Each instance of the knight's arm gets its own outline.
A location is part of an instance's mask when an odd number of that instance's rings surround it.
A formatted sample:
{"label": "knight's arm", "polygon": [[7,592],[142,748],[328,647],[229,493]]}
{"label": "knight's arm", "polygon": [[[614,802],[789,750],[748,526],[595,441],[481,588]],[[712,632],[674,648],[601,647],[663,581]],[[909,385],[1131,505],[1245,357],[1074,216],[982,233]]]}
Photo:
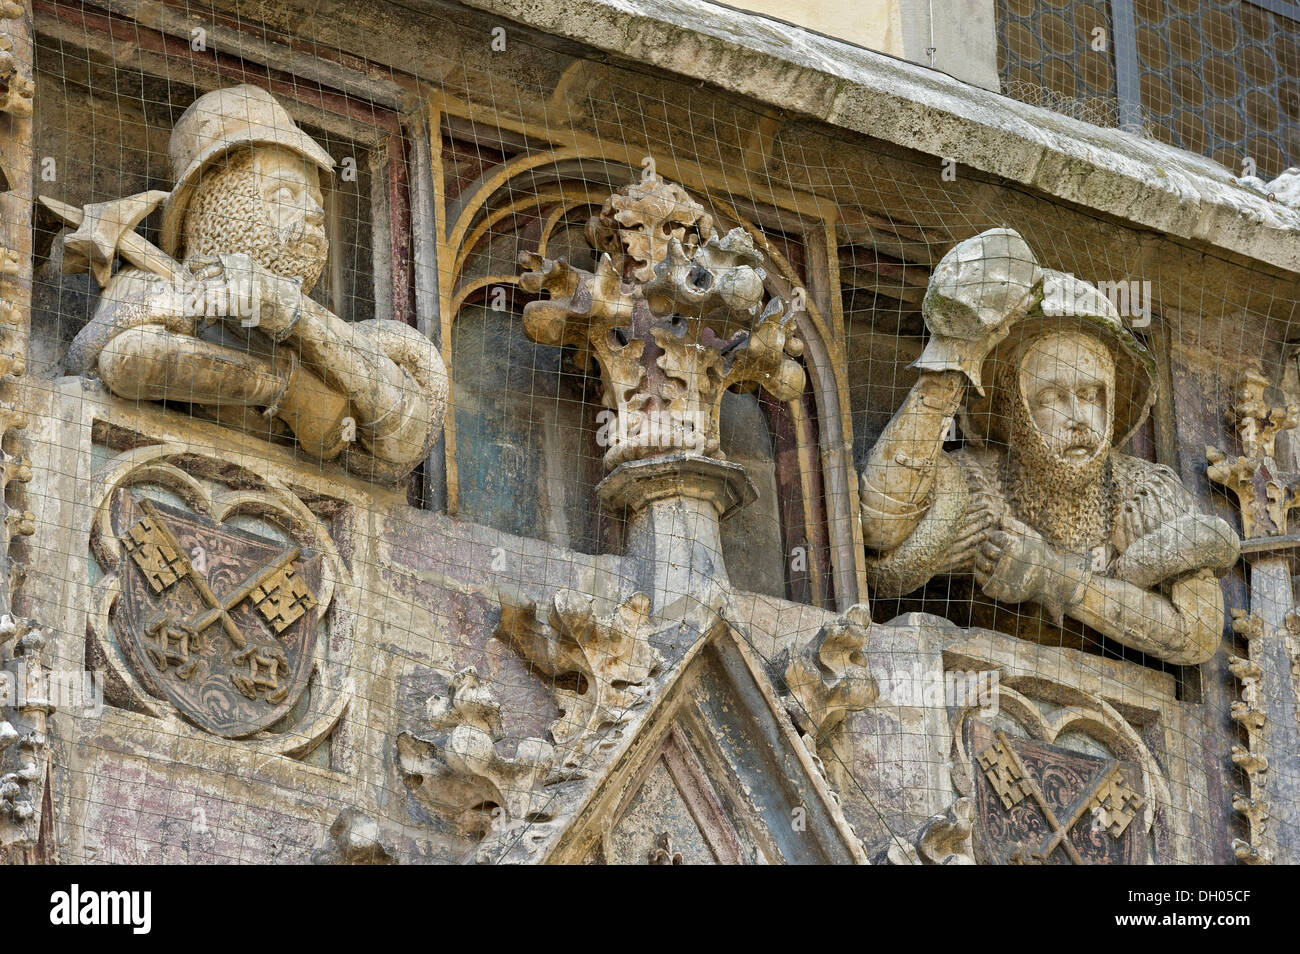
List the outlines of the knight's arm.
{"label": "knight's arm", "polygon": [[1067,609],[1069,615],[1122,644],[1175,664],[1194,665],[1207,661],[1215,654],[1221,640],[1224,617],[1224,601],[1219,582],[1208,568],[1171,583],[1168,597],[1117,578],[1095,577],[1084,587],[1082,598]]}
{"label": "knight's arm", "polygon": [[903,403],[873,446],[860,478],[863,532],[866,546],[877,551],[891,551],[909,538],[932,505],[938,459],[946,432],[963,399],[966,377],[960,370],[922,372]]}
{"label": "knight's arm", "polygon": [[125,330],[146,325],[159,325],[172,332],[191,335],[195,333],[197,318],[187,314],[183,294],[168,280],[136,268],[124,268],[116,273],[101,293],[92,319],[76,336],[65,358],[65,366],[71,374],[86,374],[94,372],[99,356],[108,341]]}
{"label": "knight's arm", "polygon": [[225,281],[257,283],[260,299],[257,329],[275,341],[292,348],[305,365],[330,387],[345,396],[355,417],[358,435],[376,458],[395,463],[411,463],[421,458],[426,451],[437,419],[432,406],[435,398],[403,364],[410,365],[425,379],[446,375],[435,345],[417,332],[393,321],[348,323],[304,293],[298,283],[272,274],[243,255],[220,255]]}
{"label": "knight's arm", "polygon": [[[402,361],[423,370],[426,375],[445,375],[435,344],[400,323],[390,321],[360,324],[348,323],[304,294],[292,340],[300,356],[325,382],[347,396],[355,412],[363,440],[377,458],[397,462],[420,460],[426,451],[435,416],[433,412],[434,397],[397,359],[394,349],[400,350]],[[373,325],[382,325],[385,331],[382,337]]]}
{"label": "knight's arm", "polygon": [[1224,619],[1224,601],[1218,577],[1237,561],[1240,543],[1227,523],[1214,516],[1193,512],[1174,518],[1136,540],[1115,563],[1112,576],[1093,575],[1081,567],[1075,574],[1080,584],[1064,608],[1067,614],[1125,645],[1174,663],[1193,666],[1212,658],[1220,643]]}

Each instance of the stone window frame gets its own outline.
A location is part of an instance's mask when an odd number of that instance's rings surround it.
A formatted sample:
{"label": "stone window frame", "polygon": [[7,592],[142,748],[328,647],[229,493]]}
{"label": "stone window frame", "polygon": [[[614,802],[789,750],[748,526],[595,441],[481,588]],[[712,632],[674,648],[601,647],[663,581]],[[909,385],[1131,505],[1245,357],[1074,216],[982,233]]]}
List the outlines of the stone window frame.
{"label": "stone window frame", "polygon": [[[295,49],[288,60],[288,49],[216,23],[208,29],[202,52],[191,49],[191,23],[179,12],[160,10],[151,26],[112,12],[113,3],[75,5],[67,0],[33,0],[36,38],[56,41],[109,60],[111,67],[166,80],[179,76],[203,92],[248,81],[267,88],[298,121],[352,141],[366,149],[372,180],[370,193],[375,317],[395,318],[419,327],[412,236],[412,174],[408,166],[408,151],[418,134],[410,128],[411,116],[401,110],[405,92],[396,83],[381,82],[331,60]],[[331,298],[338,296],[344,266],[341,243],[333,242],[329,269]],[[335,217],[338,210],[327,208],[327,215]]]}
{"label": "stone window frame", "polygon": [[[787,475],[798,500],[782,495],[778,509],[801,511],[787,528],[804,535],[796,542],[806,546],[810,570],[806,583],[793,584],[788,577],[789,599],[843,610],[866,597],[865,557],[858,511],[857,476],[852,453],[852,427],[838,285],[838,244],[834,222],[825,209],[791,193],[779,210],[785,221],[799,220],[808,258],[804,270],[810,308],[798,328],[805,345],[808,386],[802,399],[775,408],[761,400],[779,459],[783,437],[799,464]],[[427,138],[427,153],[432,159],[433,228],[416,232],[436,236],[430,251],[435,259],[441,328],[429,331],[442,344],[444,359],[454,382],[457,366],[452,350],[452,329],[460,307],[480,283],[457,284],[465,248],[483,230],[483,217],[467,217],[461,201],[446,203],[440,154],[444,127],[510,136],[531,146],[502,167],[502,189],[509,180],[508,168],[530,173],[551,162],[591,161],[625,173],[609,180],[612,190],[641,168],[644,148],[627,143],[600,140],[537,116],[525,121],[488,114],[483,106],[461,100],[445,90],[430,92],[424,129],[439,132]],[[765,227],[747,211],[728,208],[714,193],[725,180],[724,172],[701,163],[695,156],[682,153],[658,158],[660,173],[756,232]],[[432,454],[427,470],[445,480],[446,511],[455,517],[458,503],[455,415],[449,413],[444,423],[445,445]],[[513,284],[516,275],[493,275],[484,280],[497,285]],[[578,71],[593,64],[576,58],[569,69]],[[422,143],[419,168],[423,175],[425,148]]]}
{"label": "stone window frame", "polygon": [[[216,15],[207,29],[206,51],[191,49],[192,22],[180,11],[162,6],[137,19],[127,14],[130,5],[104,0],[75,5],[69,0],[33,0],[37,33],[109,60],[112,66],[165,79],[180,76],[202,91],[249,81],[268,88],[299,122],[373,149],[371,197],[376,317],[394,317],[420,329],[441,346],[449,367],[454,367],[440,309],[435,169],[429,107],[442,94],[416,77],[395,71],[385,76],[352,68],[345,56],[331,49],[289,47],[257,26]],[[824,313],[822,332],[807,330],[810,406],[789,410],[795,420],[779,424],[792,432],[801,460],[793,479],[802,492],[800,504],[811,557],[820,564],[806,597],[810,602],[846,608],[866,596],[865,567],[858,514],[847,383],[834,281],[837,265],[834,227],[816,211],[803,210],[808,252],[818,263],[818,278],[809,280],[809,291]],[[454,468],[454,415],[447,414],[447,438],[436,446],[425,466],[425,488],[411,502],[455,514],[448,463]],[[708,184],[679,175],[686,187],[704,195]]]}

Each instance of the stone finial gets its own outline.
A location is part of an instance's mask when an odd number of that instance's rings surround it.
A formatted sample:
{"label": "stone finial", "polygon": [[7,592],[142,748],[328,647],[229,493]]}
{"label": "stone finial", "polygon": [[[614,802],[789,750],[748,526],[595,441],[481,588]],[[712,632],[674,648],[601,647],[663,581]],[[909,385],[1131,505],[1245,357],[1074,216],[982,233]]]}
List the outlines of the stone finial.
{"label": "stone finial", "polygon": [[617,415],[604,461],[607,471],[627,461],[685,452],[719,458],[719,418],[723,393],[730,388],[763,388],[779,400],[790,400],[802,392],[806,377],[797,359],[804,349],[794,330],[802,305],[771,297],[764,306],[766,273],[752,237],[740,227],[720,236],[711,217],[679,186],[652,175],[611,195],[599,215],[589,222],[586,235],[599,257],[594,273],[529,252],[521,255],[523,290],[549,296],[524,306],[524,328],[530,339],[547,345],[572,347],[579,366],[600,365],[606,406]]}
{"label": "stone finial", "polygon": [[1236,428],[1243,453],[1234,457],[1213,446],[1206,445],[1207,475],[1212,482],[1222,485],[1237,497],[1242,523],[1242,532],[1245,539],[1284,535],[1287,531],[1288,511],[1299,502],[1300,480],[1279,470],[1274,459],[1275,442],[1278,432],[1294,428],[1300,423],[1300,406],[1273,407],[1264,398],[1268,380],[1254,370],[1247,370],[1239,376],[1235,389],[1236,400],[1225,415]]}
{"label": "stone finial", "polygon": [[784,681],[791,695],[787,707],[799,728],[814,739],[822,739],[842,724],[849,714],[866,708],[877,700],[878,685],[867,669],[864,651],[871,624],[869,610],[864,603],[848,608],[842,616],[823,625],[814,637],[795,650],[784,653],[777,661],[778,668],[783,665]]}
{"label": "stone finial", "polygon": [[314,864],[385,865],[397,863],[395,853],[391,847],[384,843],[378,822],[372,817],[355,808],[348,808],[341,811],[331,826],[327,845],[311,857]]}
{"label": "stone finial", "polygon": [[7,112],[18,117],[28,117],[32,115],[35,84],[30,76],[23,75],[19,62],[13,53],[13,38],[0,34],[0,113]]}

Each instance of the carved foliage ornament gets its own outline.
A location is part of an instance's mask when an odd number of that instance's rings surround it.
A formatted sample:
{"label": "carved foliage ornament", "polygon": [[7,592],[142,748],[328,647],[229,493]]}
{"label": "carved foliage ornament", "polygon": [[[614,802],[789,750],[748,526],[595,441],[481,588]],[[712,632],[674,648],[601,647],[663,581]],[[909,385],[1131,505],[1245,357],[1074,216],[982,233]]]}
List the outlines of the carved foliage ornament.
{"label": "carved foliage ornament", "polygon": [[[1263,674],[1259,661],[1265,626],[1263,618],[1240,609],[1232,609],[1232,629],[1248,646],[1247,656],[1229,655],[1229,670],[1241,685],[1241,699],[1231,703],[1231,719],[1240,726],[1247,743],[1232,746],[1232,762],[1242,771],[1245,781],[1244,790],[1233,794],[1233,808],[1242,819],[1247,837],[1233,840],[1234,853],[1239,862],[1246,864],[1271,864],[1273,855],[1267,843],[1270,808],[1264,796],[1269,763],[1267,756],[1267,716],[1260,697],[1260,681]],[[1287,622],[1288,628],[1294,625],[1289,614]]]}
{"label": "carved foliage ornament", "polygon": [[48,740],[46,733],[47,719],[53,708],[48,697],[48,662],[46,650],[46,633],[30,621],[6,614],[0,617],[0,649],[11,643],[8,653],[15,675],[24,681],[23,691],[9,715],[13,722],[0,717],[0,765],[6,768],[0,772],[0,845],[32,846],[37,843],[39,806],[47,773]]}
{"label": "carved foliage ornament", "polygon": [[10,0],[0,0],[0,113],[7,112],[16,116],[27,117],[32,115],[35,86],[28,67],[15,55],[15,44],[6,27],[6,21],[16,20],[24,16],[24,6]]}
{"label": "carved foliage ornament", "polygon": [[909,839],[893,838],[886,851],[877,857],[877,863],[896,865],[975,865],[972,841],[974,821],[974,802],[968,798],[958,798],[946,812],[933,816]]}
{"label": "carved foliage ornament", "polygon": [[610,196],[599,214],[590,220],[585,234],[599,256],[594,273],[531,253],[521,254],[521,288],[549,296],[524,306],[524,329],[538,343],[573,348],[579,366],[600,365],[604,405],[617,414],[618,431],[604,459],[607,470],[623,462],[684,450],[719,458],[719,419],[722,395],[727,389],[761,387],[782,401],[801,394],[806,376],[797,360],[804,348],[794,331],[800,307],[772,296],[764,305],[766,272],[750,235],[739,227],[720,236],[706,210],[679,186],[652,174]]}
{"label": "carved foliage ornament", "polygon": [[871,623],[867,604],[858,604],[846,611],[844,615],[822,626],[814,637],[804,645],[782,657],[784,681],[792,696],[789,708],[796,724],[805,733],[818,738],[837,728],[851,712],[862,710],[875,702],[878,692],[876,682],[867,670],[864,652]]}
{"label": "carved foliage ornament", "polygon": [[1276,434],[1300,425],[1300,406],[1273,407],[1265,398],[1268,380],[1256,371],[1249,370],[1241,374],[1236,384],[1236,401],[1226,413],[1227,420],[1236,426],[1243,454],[1234,457],[1211,445],[1206,446],[1208,478],[1234,493],[1238,500],[1243,536],[1248,539],[1286,534],[1289,510],[1300,503],[1300,479],[1279,469],[1274,458]]}
{"label": "carved foliage ornament", "polygon": [[589,776],[624,738],[627,725],[650,698],[652,676],[663,668],[663,659],[649,643],[649,599],[637,593],[606,614],[598,613],[593,599],[567,589],[556,592],[545,621],[534,602],[521,598],[505,601],[497,634],[551,681],[551,691],[562,715],[550,725],[550,740],[525,738],[510,757],[496,749],[506,737],[499,704],[471,666],[454,674],[447,696],[430,698],[427,713],[428,734],[400,733],[397,742],[398,767],[420,801],[449,818],[467,835],[481,840],[477,856],[488,859],[518,840],[526,853],[547,834],[545,823],[553,820],[560,786]]}
{"label": "carved foliage ornament", "polygon": [[512,758],[501,755],[495,746],[505,738],[500,706],[472,666],[458,671],[450,680],[448,696],[430,698],[426,717],[432,733],[423,736],[404,731],[397,738],[398,767],[415,789],[418,796],[436,810],[450,815],[464,831],[479,837],[489,834],[501,836],[517,825],[548,821],[547,798],[543,789],[555,757],[551,743],[533,738],[523,740]]}
{"label": "carved foliage ornament", "polygon": [[563,776],[580,778],[600,763],[604,753],[616,747],[633,712],[648,702],[652,675],[662,670],[665,661],[649,643],[649,598],[638,592],[604,616],[596,612],[595,599],[565,588],[555,594],[545,621],[541,619],[533,601],[504,606],[497,634],[546,677],[553,680],[553,695],[563,714],[549,728],[560,754],[557,762]]}

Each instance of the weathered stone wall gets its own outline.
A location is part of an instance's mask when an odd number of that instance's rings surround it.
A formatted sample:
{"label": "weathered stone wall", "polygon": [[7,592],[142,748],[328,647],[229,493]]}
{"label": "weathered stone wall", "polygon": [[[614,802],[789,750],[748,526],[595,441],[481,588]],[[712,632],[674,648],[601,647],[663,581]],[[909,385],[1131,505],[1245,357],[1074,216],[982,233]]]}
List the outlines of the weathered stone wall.
{"label": "weathered stone wall", "polygon": [[[28,372],[23,382],[34,526],[15,610],[45,626],[54,668],[109,671],[104,712],[56,711],[50,729],[52,825],[40,849],[57,861],[284,862],[349,860],[338,833],[364,818],[370,854],[408,862],[460,862],[491,845],[509,860],[639,860],[663,829],[692,857],[860,860],[914,847],[926,822],[980,796],[961,708],[899,689],[947,673],[996,673],[1010,694],[999,727],[1093,758],[1117,757],[1142,775],[1145,806],[1126,838],[1159,862],[1232,862],[1243,827],[1233,808],[1240,683],[1226,652],[1247,650],[1229,624],[1221,653],[1200,667],[1176,667],[1089,639],[1049,646],[980,628],[945,582],[915,605],[876,602],[859,662],[883,691],[823,738],[788,716],[789,664],[854,604],[867,603],[856,491],[858,469],[911,386],[924,333],[920,303],[934,265],[956,240],[1012,223],[1045,265],[1090,280],[1149,279],[1154,321],[1136,328],[1157,356],[1164,393],[1134,453],[1172,466],[1204,510],[1238,518],[1204,473],[1205,444],[1232,445],[1223,417],[1244,364],[1282,383],[1300,252],[1300,214],[1261,199],[1203,160],[989,97],[808,36],[780,50],[728,11],[702,25],[650,3],[622,13],[600,3],[436,5],[427,16],[396,6],[214,4],[211,58],[186,55],[189,21],[172,8],[115,1],[94,29],[144,29],[149,42],[100,50],[69,3],[37,2],[35,161],[52,156],[57,172],[39,191],[78,206],[168,185],[169,127],[200,92],[231,84],[232,57],[263,64],[278,97],[334,158],[355,157],[358,179],[338,183],[332,277],[315,297],[348,320],[405,316],[440,343],[453,378],[448,435],[409,487],[381,487],[177,408],[119,400],[95,380],[61,377],[60,358],[97,301],[89,277],[61,275],[60,226],[43,212],[37,220]],[[481,233],[450,227],[487,192],[504,204],[581,183],[594,207],[638,173],[645,155],[725,222],[744,222],[789,269],[775,279],[813,303],[800,326],[808,385],[796,401],[729,393],[721,406],[721,450],[753,480],[758,498],[721,524],[716,554],[697,512],[656,513],[650,530],[599,502],[601,380],[525,334],[515,254],[537,247],[542,215],[503,215]],[[339,569],[311,691],[285,721],[249,739],[218,739],[134,686],[106,631],[114,568],[97,559],[92,534],[106,487],[148,459],[194,477],[196,495],[253,492],[297,502],[338,550]],[[517,769],[560,717],[567,682],[502,637],[510,606],[548,607],[564,588],[596,599],[602,615],[681,570],[690,581],[680,606],[661,599],[645,625],[664,665],[593,779],[547,787],[554,810],[530,803],[508,845],[481,838],[429,801],[430,781],[403,762],[396,739],[429,733],[430,705],[456,696],[451,680],[471,665],[501,707],[497,755]],[[1286,732],[1275,736],[1268,796],[1283,827],[1299,755]],[[547,256],[595,268],[577,213],[552,232]],[[804,806],[818,819],[815,846],[772,819]],[[1241,567],[1223,581],[1228,607],[1252,607]],[[1295,728],[1295,696],[1272,699],[1269,721]],[[719,791],[686,792],[693,758]],[[123,486],[156,484],[147,466]]]}

